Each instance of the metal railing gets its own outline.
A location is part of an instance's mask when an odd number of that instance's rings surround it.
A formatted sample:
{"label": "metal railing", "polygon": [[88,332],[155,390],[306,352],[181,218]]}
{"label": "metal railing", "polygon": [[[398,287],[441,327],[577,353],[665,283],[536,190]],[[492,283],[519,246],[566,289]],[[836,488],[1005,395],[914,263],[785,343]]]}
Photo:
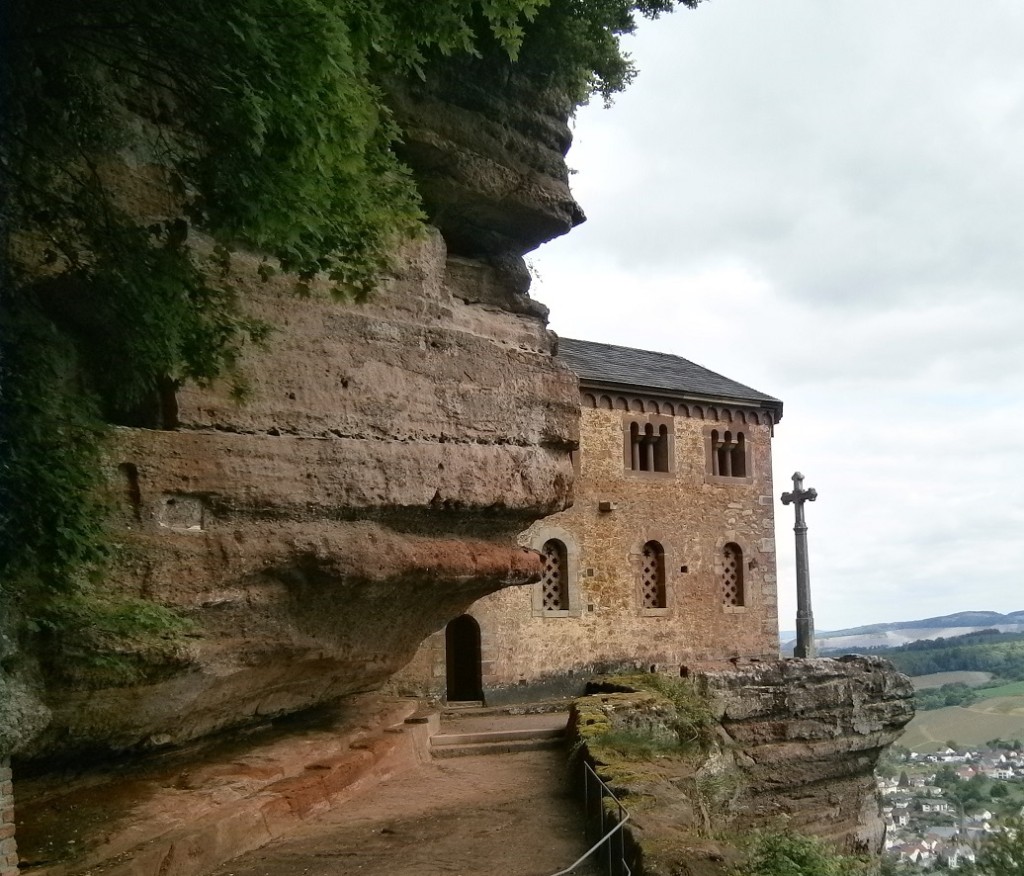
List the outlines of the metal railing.
{"label": "metal railing", "polygon": [[[595,859],[596,863],[603,864],[609,876],[631,876],[632,872],[626,860],[626,851],[624,827],[631,816],[612,791],[587,762],[583,760],[584,772],[584,801],[588,841],[596,831],[600,837],[585,854],[567,868],[559,871],[551,876],[565,876],[572,873],[583,863],[600,852],[600,857]],[[613,805],[606,808],[605,799],[611,800]]]}

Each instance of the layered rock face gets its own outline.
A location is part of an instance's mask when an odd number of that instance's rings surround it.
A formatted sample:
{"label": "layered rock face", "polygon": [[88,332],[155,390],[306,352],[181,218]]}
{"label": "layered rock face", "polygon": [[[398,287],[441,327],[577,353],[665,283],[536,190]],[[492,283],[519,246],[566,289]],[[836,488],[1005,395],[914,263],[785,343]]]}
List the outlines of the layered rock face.
{"label": "layered rock face", "polygon": [[576,380],[551,359],[553,340],[536,305],[513,314],[500,305],[508,291],[495,269],[467,260],[449,261],[439,234],[408,247],[395,273],[368,304],[337,303],[325,292],[298,300],[287,277],[261,281],[255,257],[236,257],[233,280],[251,313],[275,327],[267,347],[242,365],[251,385],[245,402],[234,402],[226,386],[177,392],[172,430],[119,429],[111,453],[111,481],[120,506],[124,559],[109,585],[181,610],[197,624],[183,667],[161,680],[128,688],[48,691],[51,726],[27,748],[31,756],[72,748],[112,748],[179,743],[224,727],[309,706],[378,685],[411,657],[420,641],[485,593],[534,580],[538,558],[517,546],[514,536],[534,519],[566,506],[572,494],[569,450],[577,440]]}
{"label": "layered rock face", "polygon": [[872,773],[883,750],[895,741],[914,713],[910,680],[878,658],[848,657],[837,660],[778,660],[702,670],[673,694],[673,681],[664,677],[626,676],[603,679],[591,686],[593,694],[575,701],[573,725],[579,742],[631,815],[626,853],[634,872],[657,876],[724,876],[743,857],[742,837],[756,830],[817,836],[838,850],[858,854],[879,854],[885,834]]}
{"label": "layered rock face", "polygon": [[393,86],[389,93],[393,111],[404,132],[399,154],[413,169],[431,222],[441,230],[452,254],[489,260],[515,279],[516,291],[525,292],[530,280],[518,257],[584,221],[583,212],[570,193],[565,155],[572,141],[567,121],[572,108],[562,93],[543,88],[493,59],[450,60],[426,81]]}
{"label": "layered rock face", "polygon": [[758,825],[788,825],[798,833],[820,836],[845,851],[879,853],[885,831],[877,803],[873,770],[883,750],[895,741],[914,714],[910,680],[879,658],[850,656],[838,659],[787,660],[698,674],[697,678],[711,698],[743,779],[737,807],[743,821]]}
{"label": "layered rock face", "polygon": [[[145,422],[160,429],[119,428],[110,449],[109,484],[120,514],[117,537],[125,550],[104,588],[176,608],[196,624],[185,648],[150,657],[149,682],[120,686],[71,682],[41,690],[29,671],[0,677],[0,689],[18,692],[17,705],[0,707],[0,742],[23,758],[181,743],[215,731],[377,687],[411,657],[420,641],[488,592],[536,580],[538,557],[518,546],[515,537],[535,520],[571,504],[571,451],[578,442],[577,380],[552,358],[555,337],[546,330],[546,308],[527,297],[529,278],[520,255],[583,220],[567,186],[568,104],[527,82],[462,81],[458,71],[439,71],[430,85],[394,84],[389,88],[396,116],[406,129],[403,156],[414,170],[432,223],[423,239],[403,245],[390,275],[365,304],[338,301],[324,287],[300,298],[291,276],[262,279],[256,255],[234,255],[230,277],[247,311],[273,328],[266,349],[254,350],[240,368],[249,385],[243,402],[236,401],[227,385],[166,391]],[[142,213],[172,209],[149,189],[158,169],[140,165],[125,173],[124,192]]]}

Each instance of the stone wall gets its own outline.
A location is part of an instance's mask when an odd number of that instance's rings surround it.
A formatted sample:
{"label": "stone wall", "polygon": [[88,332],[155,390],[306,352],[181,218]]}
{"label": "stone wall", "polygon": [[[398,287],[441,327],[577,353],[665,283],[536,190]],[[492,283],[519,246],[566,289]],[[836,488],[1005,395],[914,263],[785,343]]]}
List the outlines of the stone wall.
{"label": "stone wall", "polygon": [[[671,418],[674,434],[674,467],[670,473],[632,472],[624,466],[623,412],[583,407],[574,505],[533,524],[520,538],[521,544],[539,550],[548,539],[560,539],[568,548],[569,609],[557,615],[540,610],[538,585],[497,592],[475,603],[469,613],[480,623],[484,694],[490,703],[525,696],[576,692],[588,674],[624,665],[679,673],[681,667],[734,658],[769,657],[777,654],[777,604],[772,491],[770,414],[762,411],[754,422],[742,426],[749,447],[750,469],[746,478],[716,478],[709,475],[705,437],[712,428],[728,428],[725,411],[683,406]],[[414,660],[399,676],[399,689],[444,694],[445,644],[441,632],[425,643]],[[667,591],[665,609],[644,609],[640,588],[641,553],[646,542],[656,540],[664,547]],[[742,606],[722,604],[722,550],[728,542],[742,547],[745,598]]]}
{"label": "stone wall", "polygon": [[15,838],[15,822],[13,782],[9,759],[4,758],[0,760],[0,876],[15,876],[19,873],[18,864],[17,846]]}

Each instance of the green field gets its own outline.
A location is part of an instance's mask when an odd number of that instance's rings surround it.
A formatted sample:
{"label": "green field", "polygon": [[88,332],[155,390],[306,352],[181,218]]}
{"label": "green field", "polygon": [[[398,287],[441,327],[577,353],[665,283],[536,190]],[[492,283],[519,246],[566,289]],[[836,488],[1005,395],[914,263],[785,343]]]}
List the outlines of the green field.
{"label": "green field", "polygon": [[[994,738],[1009,739],[1024,738],[1024,683],[1019,682],[991,689],[995,692],[1015,691],[1016,695],[998,696],[978,701],[967,707],[951,707],[919,712],[910,723],[897,743],[912,750],[926,752],[939,750],[944,747],[947,740],[954,740],[964,745],[979,746]],[[981,695],[987,695],[989,691],[981,691]]]}
{"label": "green field", "polygon": [[941,687],[946,684],[963,683],[970,687],[975,687],[989,681],[992,677],[992,673],[976,671],[949,671],[911,677],[915,690]]}
{"label": "green field", "polygon": [[1024,697],[1024,681],[1018,681],[1009,683],[996,687],[983,689],[978,691],[978,695],[985,698],[1012,697]]}

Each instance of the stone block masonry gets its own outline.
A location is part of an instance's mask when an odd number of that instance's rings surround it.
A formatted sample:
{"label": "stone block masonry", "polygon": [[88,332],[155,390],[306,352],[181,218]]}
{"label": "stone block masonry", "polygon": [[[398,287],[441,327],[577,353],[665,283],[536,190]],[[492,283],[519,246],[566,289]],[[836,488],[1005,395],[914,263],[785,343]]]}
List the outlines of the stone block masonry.
{"label": "stone block masonry", "polygon": [[19,871],[15,828],[13,778],[9,759],[2,759],[0,763],[0,876],[18,876]]}
{"label": "stone block masonry", "polygon": [[[632,470],[624,451],[635,409],[650,410],[653,399],[623,399],[618,406],[595,407],[593,397],[583,393],[573,505],[534,524],[519,538],[522,545],[540,551],[553,541],[564,546],[564,563],[558,579],[565,584],[565,601],[556,612],[544,606],[542,583],[499,591],[476,602],[469,611],[480,627],[479,656],[481,691],[488,704],[575,693],[590,674],[625,667],[678,675],[728,660],[773,660],[778,653],[776,568],[771,469],[772,417],[763,410],[660,403],[654,417],[672,435],[664,470]],[[448,664],[444,631],[428,639],[397,679],[398,690],[444,696]],[[745,453],[741,477],[715,475],[710,450],[712,433],[728,429],[743,433]],[[660,587],[644,589],[651,566],[644,553],[652,543],[660,549]]]}
{"label": "stone block masonry", "polygon": [[[705,454],[705,432],[720,423],[693,416],[673,417],[674,463],[670,473],[632,472],[623,466],[623,412],[582,409],[580,462],[575,505],[532,526],[523,541],[535,549],[553,537],[565,542],[576,555],[568,570],[572,583],[569,601],[582,611],[578,617],[557,618],[530,612],[524,588],[495,594],[475,605],[485,629],[493,617],[517,617],[515,633],[504,644],[509,654],[497,662],[529,677],[541,677],[554,666],[585,672],[588,664],[654,666],[660,671],[731,658],[770,658],[777,652],[774,533],[772,506],[759,504],[759,496],[772,494],[769,425],[745,426],[751,459],[751,477],[723,483],[708,478]],[[663,548],[665,592],[663,608],[645,608],[642,589],[643,546],[653,540]],[[723,551],[726,544],[738,544],[743,552],[743,594],[737,606],[723,600]],[[494,685],[515,684],[519,678],[495,674]],[[507,620],[495,625],[504,630],[510,626]],[[602,500],[611,510],[601,511]]]}

